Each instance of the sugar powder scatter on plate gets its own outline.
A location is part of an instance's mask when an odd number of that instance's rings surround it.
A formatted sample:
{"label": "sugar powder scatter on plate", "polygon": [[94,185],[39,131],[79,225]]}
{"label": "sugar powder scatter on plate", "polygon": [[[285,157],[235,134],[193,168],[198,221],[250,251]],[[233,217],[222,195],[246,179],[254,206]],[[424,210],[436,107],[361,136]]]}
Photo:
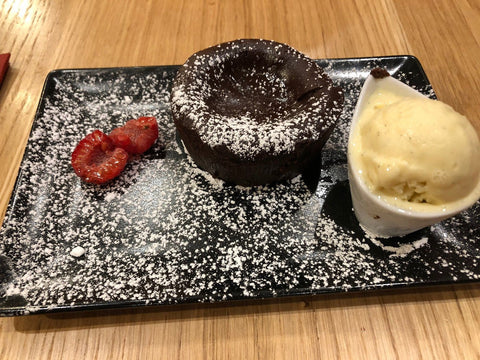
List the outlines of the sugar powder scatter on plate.
{"label": "sugar powder scatter on plate", "polygon": [[[4,314],[21,314],[117,304],[164,304],[188,302],[211,302],[227,300],[357,290],[452,281],[469,281],[478,279],[480,272],[479,229],[477,225],[466,226],[480,211],[476,207],[448,221],[400,239],[369,239],[359,226],[352,211],[347,179],[346,150],[349,122],[362,82],[372,67],[381,65],[394,68],[397,64],[380,60],[353,65],[353,60],[333,60],[320,63],[345,93],[345,110],[336,131],[327,143],[322,158],[322,172],[316,190],[301,176],[280,184],[248,188],[230,185],[216,179],[196,167],[177,138],[169,111],[170,86],[177,67],[58,71],[50,74],[29,141],[15,190],[0,235],[0,311]],[[133,158],[115,181],[100,187],[83,183],[70,168],[70,153],[81,137],[97,128],[107,129],[119,126],[127,119],[145,115],[156,116],[166,148],[154,146],[139,159]],[[408,73],[404,76],[422,86],[423,82]]]}

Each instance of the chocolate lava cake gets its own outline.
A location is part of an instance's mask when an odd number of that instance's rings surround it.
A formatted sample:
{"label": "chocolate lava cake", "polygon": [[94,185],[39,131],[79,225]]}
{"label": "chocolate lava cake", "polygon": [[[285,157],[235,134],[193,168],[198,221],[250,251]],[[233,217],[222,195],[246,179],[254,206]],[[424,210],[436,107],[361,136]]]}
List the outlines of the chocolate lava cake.
{"label": "chocolate lava cake", "polygon": [[332,81],[316,62],[287,45],[272,41],[253,39],[243,39],[220,44],[193,54],[179,70],[173,84],[171,100],[172,112],[176,127],[185,147],[198,166],[220,179],[244,186],[260,185],[292,178],[306,170],[313,161],[318,160],[322,148],[333,129],[343,107],[343,94],[341,88],[333,86]]}

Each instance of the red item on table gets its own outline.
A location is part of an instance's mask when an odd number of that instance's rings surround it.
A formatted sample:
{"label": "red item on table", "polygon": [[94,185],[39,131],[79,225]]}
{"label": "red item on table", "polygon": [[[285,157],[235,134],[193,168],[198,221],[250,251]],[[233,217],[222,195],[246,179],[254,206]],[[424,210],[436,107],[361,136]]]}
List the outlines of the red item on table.
{"label": "red item on table", "polygon": [[109,181],[118,176],[125,166],[129,157],[128,153],[123,149],[115,146],[112,140],[105,134],[99,130],[95,130],[80,141],[72,153],[71,160],[72,166],[76,174],[88,183],[101,184]]}
{"label": "red item on table", "polygon": [[148,150],[158,138],[158,124],[155,117],[140,117],[140,118],[127,121],[125,125],[114,129],[109,135],[116,146],[124,149],[131,154],[141,154]]}
{"label": "red item on table", "polygon": [[9,64],[10,53],[6,53],[4,54],[0,54],[0,86],[2,82],[8,68]]}

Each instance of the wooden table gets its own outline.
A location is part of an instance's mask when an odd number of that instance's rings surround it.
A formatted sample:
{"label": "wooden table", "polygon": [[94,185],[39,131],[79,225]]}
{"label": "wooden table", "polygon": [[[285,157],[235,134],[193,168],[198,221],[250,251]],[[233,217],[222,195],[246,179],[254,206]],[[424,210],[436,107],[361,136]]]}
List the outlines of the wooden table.
{"label": "wooden table", "polygon": [[[476,0],[332,1],[323,0],[287,1],[180,0],[176,1],[73,1],[5,0],[0,4],[0,53],[12,52],[11,67],[0,90],[0,217],[3,218],[27,140],[45,77],[51,69],[61,68],[104,67],[180,64],[193,52],[223,41],[245,37],[267,38],[287,43],[314,58],[356,57],[382,55],[413,54],[419,58],[439,98],[466,115],[480,130],[480,2]],[[138,359],[142,358],[181,359],[335,359],[480,359],[480,286],[473,284],[417,290],[386,291],[364,294],[347,294],[276,300],[243,302],[231,304],[185,306],[30,316],[0,319],[0,359]]]}

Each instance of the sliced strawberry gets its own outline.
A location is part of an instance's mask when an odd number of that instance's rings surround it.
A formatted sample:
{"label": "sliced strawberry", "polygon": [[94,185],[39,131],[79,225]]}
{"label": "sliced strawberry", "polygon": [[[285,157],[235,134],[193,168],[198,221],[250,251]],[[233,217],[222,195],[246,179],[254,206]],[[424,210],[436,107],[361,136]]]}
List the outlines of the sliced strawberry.
{"label": "sliced strawberry", "polygon": [[80,141],[74,150],[71,159],[72,166],[76,174],[88,183],[101,184],[113,179],[123,170],[128,160],[129,154],[123,149],[115,146],[112,140],[105,134],[99,130],[95,130]]}
{"label": "sliced strawberry", "polygon": [[155,142],[158,137],[158,125],[155,117],[140,117],[140,118],[127,121],[125,125],[117,128],[112,131],[109,136],[113,141],[115,145],[124,149],[131,154],[141,154],[148,150]]}

